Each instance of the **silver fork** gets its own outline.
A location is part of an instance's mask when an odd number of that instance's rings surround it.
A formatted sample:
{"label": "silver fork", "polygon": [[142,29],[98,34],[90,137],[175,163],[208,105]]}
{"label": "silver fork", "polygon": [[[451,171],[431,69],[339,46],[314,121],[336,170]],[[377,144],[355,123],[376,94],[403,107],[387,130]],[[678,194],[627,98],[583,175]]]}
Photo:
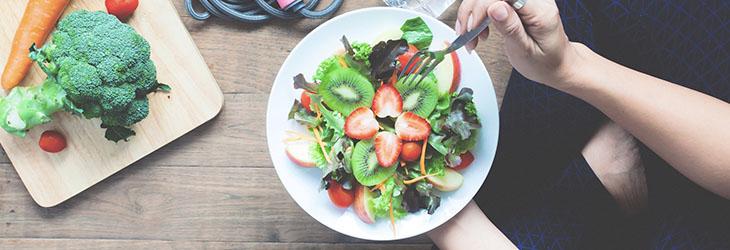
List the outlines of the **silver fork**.
{"label": "silver fork", "polygon": [[491,19],[488,17],[474,29],[459,36],[452,42],[450,46],[445,49],[437,51],[428,51],[422,50],[417,52],[406,64],[403,68],[404,70],[399,73],[398,78],[399,81],[405,77],[404,83],[409,85],[413,83],[418,84],[432,72],[439,63],[443,61],[445,56],[454,51],[462,47],[475,38],[490,25]]}

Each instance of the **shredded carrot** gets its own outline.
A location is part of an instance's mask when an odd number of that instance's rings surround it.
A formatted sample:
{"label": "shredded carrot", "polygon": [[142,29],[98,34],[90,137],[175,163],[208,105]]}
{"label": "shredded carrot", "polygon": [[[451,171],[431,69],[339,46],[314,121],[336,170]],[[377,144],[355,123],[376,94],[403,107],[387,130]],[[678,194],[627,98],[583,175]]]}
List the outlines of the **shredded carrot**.
{"label": "shredded carrot", "polygon": [[318,121],[321,118],[322,114],[320,110],[319,105],[314,105],[314,108],[317,115],[316,118]]}
{"label": "shredded carrot", "polygon": [[325,148],[325,146],[321,138],[319,131],[319,127],[315,127],[314,129],[313,127],[313,132],[318,143],[322,151],[326,161],[329,163],[331,163],[331,158],[330,160],[329,155],[327,152]]}
{"label": "shredded carrot", "polygon": [[392,195],[389,204],[389,212],[391,224],[394,236],[396,236],[396,228],[394,215],[393,202],[393,198]]}
{"label": "shredded carrot", "polygon": [[380,189],[382,193],[383,191],[384,185],[387,180],[388,179],[384,180],[380,183],[374,186],[370,191],[372,192],[379,189]]}
{"label": "shredded carrot", "polygon": [[408,185],[412,184],[429,177],[436,176],[432,174],[428,174],[430,175],[426,175],[420,176],[410,180],[404,180],[403,183],[407,185]]}
{"label": "shredded carrot", "polygon": [[338,61],[340,65],[344,68],[348,68],[348,66],[345,60],[344,61],[344,57],[338,57]]}
{"label": "shredded carrot", "polygon": [[425,162],[426,151],[428,140],[429,139],[424,139],[420,160],[420,168],[421,174],[425,176],[426,175]]}

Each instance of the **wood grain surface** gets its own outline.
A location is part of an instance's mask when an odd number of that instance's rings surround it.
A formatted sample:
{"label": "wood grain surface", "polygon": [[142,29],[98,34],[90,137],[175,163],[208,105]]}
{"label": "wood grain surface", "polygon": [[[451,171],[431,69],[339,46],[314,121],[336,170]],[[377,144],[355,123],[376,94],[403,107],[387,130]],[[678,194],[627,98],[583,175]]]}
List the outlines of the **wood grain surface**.
{"label": "wood grain surface", "polygon": [[[32,129],[24,139],[7,133],[0,133],[0,141],[28,191],[36,202],[43,207],[55,206],[186,133],[214,117],[219,112],[223,102],[222,92],[180,20],[174,6],[166,1],[143,1],[137,9],[136,16],[128,21],[151,45],[151,58],[157,67],[157,80],[170,85],[173,89],[168,93],[159,92],[148,95],[150,104],[149,115],[143,120],[132,127],[137,134],[127,142],[113,143],[104,138],[104,130],[99,127],[100,119],[87,120],[66,112],[55,113],[53,122]],[[28,1],[4,1],[0,6],[0,12],[9,14],[0,19],[0,44],[10,44],[20,19],[23,10]],[[37,143],[42,132],[49,129],[57,130],[66,136],[68,143],[67,150],[54,154],[49,154],[39,149]],[[79,9],[92,10],[105,10],[103,2],[92,0],[75,0],[67,7],[66,14]],[[25,86],[41,83],[46,76],[36,65],[24,81]],[[10,49],[5,45],[0,51],[0,58],[7,58]],[[0,68],[6,63],[2,60]]]}
{"label": "wood grain surface", "polygon": [[[265,133],[265,109],[269,91],[279,67],[296,43],[319,24],[322,20],[305,20],[292,23],[276,21],[261,25],[233,23],[216,19],[204,22],[194,20],[185,12],[182,1],[174,0],[175,7],[224,93],[225,104],[221,113],[212,120],[57,207],[44,209],[34,203],[4,153],[0,157],[0,249],[38,248],[83,249],[91,247],[98,249],[201,249],[271,249],[339,249],[354,248],[377,249],[388,243],[397,249],[430,249],[431,243],[427,237],[421,236],[394,242],[369,242],[342,235],[325,227],[306,214],[287,194],[276,175],[267,151]],[[501,50],[501,38],[494,33],[487,42],[482,42],[477,51],[486,64],[495,86],[500,102],[511,68]],[[348,0],[337,14],[360,8],[384,5],[381,0]],[[455,21],[457,1],[440,19],[450,25]]]}

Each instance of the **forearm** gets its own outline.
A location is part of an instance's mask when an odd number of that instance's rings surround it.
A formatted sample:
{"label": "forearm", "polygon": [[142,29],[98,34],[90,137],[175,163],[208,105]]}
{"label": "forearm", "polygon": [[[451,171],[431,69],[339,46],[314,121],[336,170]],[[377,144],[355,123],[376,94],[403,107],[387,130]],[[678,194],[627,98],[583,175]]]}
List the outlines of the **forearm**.
{"label": "forearm", "polygon": [[596,107],[639,139],[685,176],[707,189],[724,197],[730,198],[730,139],[730,104],[704,94],[630,69],[605,59],[582,46],[576,46],[578,59],[574,60],[576,64],[574,73],[566,78],[566,82],[559,85],[562,90],[582,99]]}
{"label": "forearm", "polygon": [[484,214],[474,201],[471,201],[462,211],[449,221],[443,225],[429,232],[428,235],[440,249],[448,250],[449,249],[517,249],[510,241]]}

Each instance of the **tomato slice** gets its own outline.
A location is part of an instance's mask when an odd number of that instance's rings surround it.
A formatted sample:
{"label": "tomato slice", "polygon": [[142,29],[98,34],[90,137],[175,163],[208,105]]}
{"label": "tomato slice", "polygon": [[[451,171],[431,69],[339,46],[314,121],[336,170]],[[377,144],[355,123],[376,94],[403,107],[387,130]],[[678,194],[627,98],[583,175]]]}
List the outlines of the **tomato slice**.
{"label": "tomato slice", "polygon": [[466,168],[469,167],[474,160],[474,155],[470,152],[467,151],[467,152],[461,155],[460,154],[461,162],[461,163],[455,167],[453,167],[453,169],[458,171]]}
{"label": "tomato slice", "polygon": [[354,190],[347,190],[343,188],[341,184],[334,180],[330,180],[327,191],[331,201],[336,206],[342,208],[347,208],[353,203],[354,199]]}
{"label": "tomato slice", "polygon": [[[399,62],[399,71],[403,71],[405,66],[409,61],[418,51],[418,49],[413,45],[409,45],[408,51],[398,57],[397,59]],[[415,60],[418,61],[418,59]]]}
{"label": "tomato slice", "polygon": [[303,91],[305,92],[302,92],[300,100],[301,102],[301,104],[307,111],[312,112],[310,105],[311,103],[311,98],[308,91]]}

